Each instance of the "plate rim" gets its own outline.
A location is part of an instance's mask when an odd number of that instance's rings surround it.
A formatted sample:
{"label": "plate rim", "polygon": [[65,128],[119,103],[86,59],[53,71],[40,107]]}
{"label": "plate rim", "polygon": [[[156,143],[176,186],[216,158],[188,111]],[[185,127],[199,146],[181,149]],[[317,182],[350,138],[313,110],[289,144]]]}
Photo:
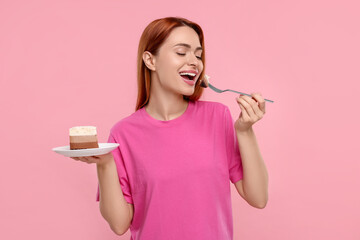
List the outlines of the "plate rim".
{"label": "plate rim", "polygon": [[[119,146],[119,143],[99,143],[99,148],[94,148],[80,149],[76,149],[72,150],[68,149],[63,149],[66,148],[70,148],[70,145],[61,146],[52,148],[53,151],[60,151],[64,152],[69,151],[73,152],[78,151],[92,151],[96,149],[98,150],[100,149],[104,149],[108,148],[115,147]],[[100,147],[100,144],[107,144],[104,146]],[[107,145],[109,146],[106,146]]]}

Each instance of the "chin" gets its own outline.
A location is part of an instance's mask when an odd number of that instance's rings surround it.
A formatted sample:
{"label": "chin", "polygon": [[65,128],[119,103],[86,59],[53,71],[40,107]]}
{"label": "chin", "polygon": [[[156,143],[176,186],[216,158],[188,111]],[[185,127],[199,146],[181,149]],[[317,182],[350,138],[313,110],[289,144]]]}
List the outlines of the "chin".
{"label": "chin", "polygon": [[185,91],[181,94],[183,95],[188,96],[190,96],[194,94],[194,90],[190,91]]}
{"label": "chin", "polygon": [[182,81],[181,86],[179,86],[179,94],[187,96],[191,96],[195,91],[195,88],[196,84],[192,86],[188,85],[188,86],[185,85],[184,87],[184,81],[183,83]]}

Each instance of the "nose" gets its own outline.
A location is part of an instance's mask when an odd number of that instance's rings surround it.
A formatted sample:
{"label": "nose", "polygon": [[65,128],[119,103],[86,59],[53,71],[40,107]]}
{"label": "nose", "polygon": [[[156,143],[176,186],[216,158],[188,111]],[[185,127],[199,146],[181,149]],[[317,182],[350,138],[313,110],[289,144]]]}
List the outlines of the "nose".
{"label": "nose", "polygon": [[190,54],[190,57],[188,57],[188,62],[189,64],[197,66],[198,64],[198,60],[195,54]]}

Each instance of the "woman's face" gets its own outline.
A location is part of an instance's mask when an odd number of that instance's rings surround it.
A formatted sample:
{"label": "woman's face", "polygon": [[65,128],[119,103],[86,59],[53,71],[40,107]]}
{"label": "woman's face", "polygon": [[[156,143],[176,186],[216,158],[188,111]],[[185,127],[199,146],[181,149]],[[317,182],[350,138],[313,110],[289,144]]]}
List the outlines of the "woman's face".
{"label": "woman's face", "polygon": [[[201,57],[202,53],[201,45],[197,33],[192,28],[185,26],[175,28],[161,46],[157,56],[152,55],[153,57],[153,72],[151,81],[158,80],[159,84],[164,90],[171,91],[177,94],[186,95],[190,96],[194,93],[195,85],[203,69],[203,65]],[[191,78],[186,76],[181,77],[180,72],[185,71],[189,71],[191,70],[197,72],[192,81],[186,81],[182,78]]]}

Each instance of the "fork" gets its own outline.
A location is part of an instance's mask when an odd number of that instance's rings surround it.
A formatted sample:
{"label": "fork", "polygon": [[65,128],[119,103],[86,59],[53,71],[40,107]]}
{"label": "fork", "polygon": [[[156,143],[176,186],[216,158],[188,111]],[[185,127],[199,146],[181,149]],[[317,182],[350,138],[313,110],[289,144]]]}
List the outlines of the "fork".
{"label": "fork", "polygon": [[[249,96],[249,97],[253,97],[251,95],[244,93],[229,89],[222,90],[215,87],[211,84],[210,85],[209,78],[211,77],[205,74],[205,83],[203,79],[200,85],[200,86],[205,88],[207,87],[206,85],[210,86],[208,87],[210,88],[214,91],[218,93],[222,93],[226,91],[230,91],[236,93]],[[273,103],[274,101],[267,99],[263,99],[266,101]],[[207,81],[207,85],[206,83]]]}

